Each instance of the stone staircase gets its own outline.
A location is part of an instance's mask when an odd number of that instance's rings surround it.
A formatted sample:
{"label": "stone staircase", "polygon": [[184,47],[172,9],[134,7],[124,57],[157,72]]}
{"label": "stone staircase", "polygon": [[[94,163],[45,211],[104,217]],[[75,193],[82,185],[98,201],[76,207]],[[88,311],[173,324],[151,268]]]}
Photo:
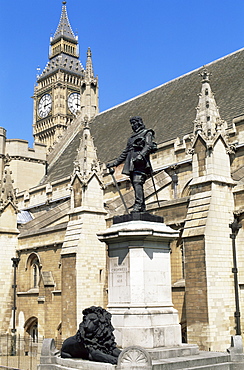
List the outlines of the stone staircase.
{"label": "stone staircase", "polygon": [[199,351],[198,345],[191,345],[188,344],[177,347],[171,348],[160,348],[147,351],[152,360],[152,369],[155,370],[199,370],[203,369],[210,370],[237,370],[244,369],[244,363],[235,363],[231,361],[231,355],[227,352],[215,352]]}
{"label": "stone staircase", "polygon": [[201,352],[195,355],[178,357],[164,359],[152,360],[152,366],[153,370],[186,370],[190,369],[193,370],[202,369],[215,370],[231,370],[233,362],[230,362],[230,355],[226,353],[206,352]]}

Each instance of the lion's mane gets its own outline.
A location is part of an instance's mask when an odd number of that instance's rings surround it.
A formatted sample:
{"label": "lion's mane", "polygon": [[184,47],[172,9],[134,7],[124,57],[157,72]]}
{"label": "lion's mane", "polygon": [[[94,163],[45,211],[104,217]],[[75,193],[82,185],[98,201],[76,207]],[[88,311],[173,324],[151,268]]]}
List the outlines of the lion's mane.
{"label": "lion's mane", "polygon": [[[78,342],[83,342],[85,347],[87,348],[89,352],[92,350],[99,350],[107,354],[112,354],[116,346],[115,338],[113,333],[114,329],[111,323],[111,319],[112,315],[107,311],[101,307],[91,306],[91,307],[84,309],[82,313],[84,314],[83,321],[79,324],[79,329],[76,334],[76,338]],[[84,318],[91,313],[96,314],[99,320],[98,327],[94,333],[92,338],[87,338],[85,333],[84,326]]]}

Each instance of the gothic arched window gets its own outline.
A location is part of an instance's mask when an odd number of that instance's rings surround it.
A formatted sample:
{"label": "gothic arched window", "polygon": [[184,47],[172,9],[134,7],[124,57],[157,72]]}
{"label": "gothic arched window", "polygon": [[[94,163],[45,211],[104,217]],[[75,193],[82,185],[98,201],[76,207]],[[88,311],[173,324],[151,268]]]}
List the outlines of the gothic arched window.
{"label": "gothic arched window", "polygon": [[38,287],[39,281],[39,259],[37,258],[33,261],[32,266],[32,278],[33,286],[34,288]]}
{"label": "gothic arched window", "polygon": [[28,271],[29,279],[29,289],[38,288],[39,284],[40,276],[40,266],[41,268],[39,256],[35,253],[31,253],[33,254],[29,255],[27,262],[26,270]]}

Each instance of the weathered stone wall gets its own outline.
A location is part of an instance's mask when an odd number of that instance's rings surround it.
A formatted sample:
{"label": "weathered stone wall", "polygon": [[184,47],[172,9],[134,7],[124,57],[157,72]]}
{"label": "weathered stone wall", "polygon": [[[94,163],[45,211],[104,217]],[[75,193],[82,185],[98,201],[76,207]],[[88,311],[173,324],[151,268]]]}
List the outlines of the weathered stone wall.
{"label": "weathered stone wall", "polygon": [[17,234],[12,234],[0,233],[0,248],[1,252],[0,263],[0,295],[1,299],[0,310],[0,332],[8,332],[9,328],[13,327],[11,317],[12,317],[13,297],[13,288],[12,288],[14,276],[11,258],[15,257],[16,250],[17,246]]}
{"label": "weathered stone wall", "polygon": [[[14,187],[20,191],[27,190],[32,187],[36,186],[45,174],[46,154],[46,149],[45,145],[35,143],[33,149],[28,147],[28,142],[23,140],[6,140],[6,149],[5,154],[9,155],[11,160],[10,162],[10,166],[14,183]],[[23,173],[25,174],[23,177]]]}
{"label": "weathered stone wall", "polygon": [[184,242],[185,250],[185,259],[186,281],[186,298],[187,336],[190,343],[195,343],[197,342],[201,349],[207,345],[208,332],[206,330],[208,323],[208,311],[207,288],[206,270],[205,247],[204,237],[193,237]]}
{"label": "weathered stone wall", "polygon": [[[103,207],[103,192],[100,181],[96,173],[93,173],[85,187],[79,177],[75,177],[73,184],[76,184],[73,188],[70,215],[62,248],[62,264],[63,268],[62,273],[62,307],[63,311],[62,316],[63,338],[75,334],[78,325],[82,320],[82,310],[93,305],[105,307],[107,302],[106,281],[106,245],[98,240],[97,233],[106,229],[106,222],[105,220],[106,212]],[[77,194],[81,194],[81,202],[76,203]]]}
{"label": "weathered stone wall", "polygon": [[76,254],[68,254],[62,255],[62,298],[61,303],[62,317],[61,315],[62,321],[62,338],[64,339],[70,336],[75,334],[77,330],[77,314],[76,299],[77,281],[76,258]]}
{"label": "weathered stone wall", "polygon": [[[210,331],[210,341],[213,343],[211,348],[218,350],[228,344],[227,338],[230,334],[234,336],[235,332],[234,328],[235,326],[234,322],[235,302],[234,289],[232,269],[233,265],[232,256],[232,242],[230,238],[230,230],[229,225],[233,218],[233,211],[234,207],[232,189],[227,186],[223,186],[218,184],[213,184],[212,189],[212,197],[205,234],[206,247],[206,263],[207,273],[208,299]],[[213,344],[216,337],[218,344]]]}
{"label": "weathered stone wall", "polygon": [[[29,318],[36,317],[38,320],[38,327],[39,335],[46,337],[52,335],[57,337],[57,329],[61,322],[61,260],[60,255],[61,245],[40,246],[36,249],[28,248],[20,250],[20,258],[18,278],[17,309],[18,307],[17,313],[18,319],[17,324],[18,330],[22,335],[23,331],[23,323],[26,328]],[[33,261],[37,258],[39,261],[39,269],[37,279],[37,285],[34,287],[33,266]]]}

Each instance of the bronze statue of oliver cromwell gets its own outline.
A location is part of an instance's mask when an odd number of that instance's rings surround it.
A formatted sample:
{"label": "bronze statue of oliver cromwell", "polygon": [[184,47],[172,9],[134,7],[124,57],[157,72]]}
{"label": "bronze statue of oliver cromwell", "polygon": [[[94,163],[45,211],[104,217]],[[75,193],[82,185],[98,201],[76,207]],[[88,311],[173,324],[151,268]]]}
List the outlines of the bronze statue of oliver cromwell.
{"label": "bronze statue of oliver cromwell", "polygon": [[156,151],[156,144],[154,141],[154,130],[146,128],[141,117],[135,116],[130,119],[131,126],[134,132],[132,136],[128,140],[126,147],[118,158],[114,162],[107,164],[107,168],[115,167],[124,162],[122,173],[129,176],[135,193],[135,201],[132,212],[145,212],[145,200],[144,195],[143,186],[148,176],[152,174],[152,169],[149,156]]}

